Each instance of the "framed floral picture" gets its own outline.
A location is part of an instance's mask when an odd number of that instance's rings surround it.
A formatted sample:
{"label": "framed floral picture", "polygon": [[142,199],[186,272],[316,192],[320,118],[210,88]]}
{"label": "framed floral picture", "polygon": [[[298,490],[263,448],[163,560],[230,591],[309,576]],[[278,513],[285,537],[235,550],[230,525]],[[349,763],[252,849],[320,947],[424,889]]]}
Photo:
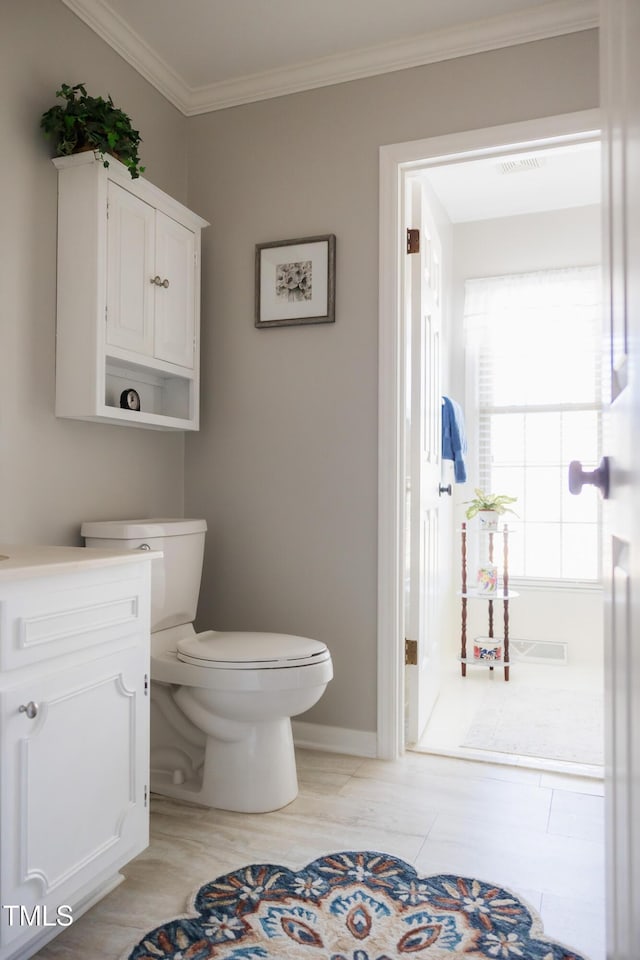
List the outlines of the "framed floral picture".
{"label": "framed floral picture", "polygon": [[335,322],[335,257],[336,237],[331,235],[257,244],[255,252],[255,327],[264,327]]}

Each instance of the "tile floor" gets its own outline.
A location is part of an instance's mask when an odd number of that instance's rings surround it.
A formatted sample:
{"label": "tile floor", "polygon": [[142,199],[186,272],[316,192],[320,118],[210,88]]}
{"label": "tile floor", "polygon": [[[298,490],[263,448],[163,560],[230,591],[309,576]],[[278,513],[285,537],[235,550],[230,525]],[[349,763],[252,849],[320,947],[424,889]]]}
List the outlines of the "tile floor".
{"label": "tile floor", "polygon": [[157,796],[151,799],[151,846],[124,870],[127,880],[36,955],[41,960],[120,960],[150,928],[185,913],[189,895],[204,883],[228,871],[253,862],[276,862],[296,869],[327,852],[352,849],[373,849],[393,854],[414,865],[421,874],[451,872],[495,882],[513,890],[541,913],[546,933],[595,960],[604,960],[604,897],[603,782],[516,766],[497,765],[411,752],[395,763],[304,750],[298,752],[300,796],[284,809],[270,814],[244,815],[184,805]]}

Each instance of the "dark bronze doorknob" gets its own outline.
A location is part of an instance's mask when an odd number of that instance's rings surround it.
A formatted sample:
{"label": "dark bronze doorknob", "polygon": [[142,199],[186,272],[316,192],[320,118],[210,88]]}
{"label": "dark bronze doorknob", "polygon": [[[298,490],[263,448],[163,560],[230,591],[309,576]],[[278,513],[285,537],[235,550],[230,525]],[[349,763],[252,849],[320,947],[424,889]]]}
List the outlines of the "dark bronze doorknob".
{"label": "dark bronze doorknob", "polygon": [[609,495],[609,457],[603,457],[600,462],[599,466],[593,471],[584,471],[580,461],[572,461],[569,466],[569,487],[570,493],[576,495],[580,494],[584,485],[595,485],[600,491],[603,499],[607,499]]}

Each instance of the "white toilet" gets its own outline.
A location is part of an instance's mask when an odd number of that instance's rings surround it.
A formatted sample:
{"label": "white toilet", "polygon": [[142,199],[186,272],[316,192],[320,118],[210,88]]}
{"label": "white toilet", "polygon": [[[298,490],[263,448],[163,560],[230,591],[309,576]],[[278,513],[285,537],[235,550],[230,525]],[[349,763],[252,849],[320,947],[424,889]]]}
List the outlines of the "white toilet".
{"label": "white toilet", "polygon": [[152,560],[151,621],[151,789],[157,793],[218,808],[242,812],[265,812],[283,807],[296,797],[298,788],[290,718],[309,709],[319,700],[333,675],[331,656],[324,642],[291,635],[250,632],[195,632],[193,625],[200,586],[206,527],[205,520],[144,519],[127,521],[84,522],[80,531],[88,547],[162,550],[164,557]]}

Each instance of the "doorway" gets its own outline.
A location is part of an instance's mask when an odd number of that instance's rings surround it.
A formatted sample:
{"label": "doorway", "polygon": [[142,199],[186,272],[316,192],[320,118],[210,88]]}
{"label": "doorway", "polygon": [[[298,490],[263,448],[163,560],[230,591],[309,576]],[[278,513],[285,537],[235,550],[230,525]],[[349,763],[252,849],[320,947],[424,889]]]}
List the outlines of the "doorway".
{"label": "doorway", "polygon": [[[460,591],[460,527],[465,518],[463,502],[474,496],[474,488],[516,496],[512,511],[501,518],[508,525],[510,644],[510,683],[502,682],[502,670],[474,660],[472,638],[487,635],[487,595],[473,597],[478,558],[487,538],[478,534],[478,519],[467,523],[468,582],[467,675],[463,681],[458,668],[461,600],[442,621],[444,654],[439,697],[418,741],[407,738],[413,749],[479,759],[528,763],[542,768],[602,777],[604,760],[603,643],[599,497],[593,488],[580,498],[569,496],[566,472],[570,461],[589,454],[595,466],[601,455],[601,265],[600,142],[595,140],[432,168],[422,174],[449,218],[451,238],[449,367],[444,378],[450,395],[461,402],[467,426],[466,484],[457,483],[451,463],[442,463],[442,486],[452,490],[454,503],[453,552],[445,541],[440,550],[449,562],[449,579]],[[493,600],[496,637],[502,635],[502,601]],[[499,593],[502,583],[502,535],[495,542]],[[407,716],[416,715],[409,702]]]}
{"label": "doorway", "polygon": [[[380,496],[380,532],[379,747],[379,756],[397,756],[408,745],[404,725],[406,710],[413,706],[405,700],[404,665],[399,654],[405,634],[404,587],[401,564],[405,553],[405,500],[400,465],[404,462],[407,441],[403,433],[398,399],[405,393],[404,330],[398,321],[404,265],[399,252],[398,227],[402,222],[397,178],[422,176],[440,197],[447,193],[437,178],[448,177],[472,163],[494,168],[498,162],[508,169],[513,161],[530,159],[540,150],[566,152],[571,145],[583,146],[598,139],[599,120],[596,110],[580,114],[462,134],[424,142],[383,148],[381,152],[381,254],[386,269],[381,270],[380,359],[380,429],[381,451]],[[431,717],[443,745],[421,741],[426,749],[466,756],[472,748],[459,746],[463,736],[451,719],[466,723],[465,713],[481,710],[489,690],[499,696],[515,692],[520,680],[510,686],[501,680],[501,671],[474,670],[465,679],[463,710],[452,697],[449,682],[460,692],[459,671],[454,642],[445,655],[452,672],[450,678],[443,673],[441,695]],[[562,690],[567,674],[558,686],[558,667],[533,662],[531,655],[525,667],[535,684],[548,683],[549,671],[556,671],[552,687]],[[464,394],[465,375],[455,363],[443,382],[443,392]],[[458,504],[448,534],[453,544],[462,513]],[[452,617],[457,602],[455,569],[452,564],[451,579]],[[530,597],[530,610],[540,610],[540,594]],[[515,188],[515,173],[508,189],[517,195],[522,187]],[[461,344],[452,343],[452,355],[461,355]],[[459,208],[454,216],[461,225],[465,220]],[[475,191],[475,199],[485,199],[486,191]],[[568,598],[569,608],[575,613],[575,599]],[[473,227],[466,232],[478,231],[478,216]],[[593,608],[585,617],[593,622]],[[452,192],[460,200],[460,188]],[[526,642],[522,647],[526,660]]]}

